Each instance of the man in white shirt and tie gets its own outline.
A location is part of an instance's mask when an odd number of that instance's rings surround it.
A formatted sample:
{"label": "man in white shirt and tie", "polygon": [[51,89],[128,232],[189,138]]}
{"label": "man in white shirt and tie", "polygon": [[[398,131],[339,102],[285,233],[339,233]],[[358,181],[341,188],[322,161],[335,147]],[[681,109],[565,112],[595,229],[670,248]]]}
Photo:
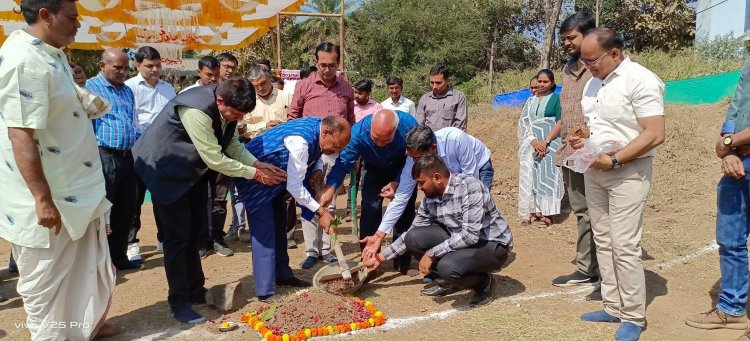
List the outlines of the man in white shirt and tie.
{"label": "man in white shirt and tie", "polygon": [[[131,89],[134,95],[136,123],[142,135],[166,104],[177,95],[172,85],[160,79],[162,69],[160,53],[154,48],[147,45],[138,49],[135,56],[138,73],[135,77],[126,80],[125,85]],[[145,199],[146,186],[138,179],[138,200],[136,212],[129,236],[127,254],[129,261],[142,261],[137,234],[141,226],[141,207]],[[160,235],[157,231],[157,252],[162,250]]]}
{"label": "man in white shirt and tie", "polygon": [[402,97],[403,81],[399,76],[389,76],[386,80],[390,97],[382,102],[381,105],[386,109],[405,112],[415,116],[416,114],[416,107],[413,101],[403,96]]}
{"label": "man in white shirt and tie", "polygon": [[[404,169],[404,174],[410,175],[412,167],[417,160],[426,154],[436,154],[441,157],[452,173],[470,175],[479,179],[490,190],[495,172],[491,162],[491,152],[481,141],[458,128],[448,127],[433,132],[431,128],[425,125],[419,125],[412,128],[406,135],[406,152],[408,156]],[[395,224],[404,212],[409,196],[395,196],[397,190],[411,193],[416,185],[416,180],[408,176],[402,176],[396,190],[383,192],[383,196],[392,200],[387,208],[377,232],[372,236],[367,237],[362,240],[367,245],[363,251],[363,259],[376,254],[385,235],[392,230]],[[432,282],[432,277],[426,276],[424,282]]]}

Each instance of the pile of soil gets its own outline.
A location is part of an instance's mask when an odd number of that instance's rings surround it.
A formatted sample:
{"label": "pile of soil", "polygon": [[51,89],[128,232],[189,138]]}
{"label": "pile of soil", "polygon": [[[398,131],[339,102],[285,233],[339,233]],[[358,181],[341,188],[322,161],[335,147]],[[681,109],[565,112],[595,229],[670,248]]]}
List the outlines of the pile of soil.
{"label": "pile of soil", "polygon": [[342,278],[329,281],[323,283],[324,289],[329,292],[334,294],[343,292],[344,291],[355,286],[354,276],[352,279],[347,280]]}
{"label": "pile of soil", "polygon": [[262,307],[258,312],[268,329],[279,335],[286,334],[294,335],[299,331],[308,328],[340,325],[366,321],[372,317],[370,312],[359,302],[347,297],[336,295],[317,289],[312,289],[298,295],[291,295],[283,298],[271,305]]}

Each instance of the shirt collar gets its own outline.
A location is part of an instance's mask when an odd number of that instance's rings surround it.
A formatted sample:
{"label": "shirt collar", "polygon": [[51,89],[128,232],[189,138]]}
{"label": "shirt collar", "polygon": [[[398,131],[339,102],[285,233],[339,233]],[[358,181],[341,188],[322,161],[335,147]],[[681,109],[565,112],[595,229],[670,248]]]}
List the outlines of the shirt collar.
{"label": "shirt collar", "polygon": [[269,102],[273,102],[274,98],[278,95],[278,89],[277,89],[274,87],[272,87],[272,92],[268,99],[265,99],[261,98],[256,92],[256,99],[265,101]]}
{"label": "shirt collar", "polygon": [[[139,84],[143,83],[146,85],[150,87],[150,86],[140,72],[139,71],[135,77],[134,76],[135,79],[137,84]],[[154,87],[155,88],[161,85],[162,85],[163,82],[160,78],[156,83]]]}
{"label": "shirt collar", "polygon": [[116,87],[107,80],[104,76],[102,72],[100,72],[96,76],[103,85],[116,91],[120,91],[124,89],[126,86],[125,84],[121,84],[123,85],[119,88]]}
{"label": "shirt collar", "polygon": [[614,75],[620,76],[622,75],[624,71],[628,66],[631,62],[630,58],[626,57],[615,70],[613,70],[603,81],[602,79],[602,83],[606,83],[610,81],[612,81],[610,80],[616,76]]}
{"label": "shirt collar", "polygon": [[44,42],[40,39],[30,34],[24,29],[17,30],[21,36],[23,40],[29,43],[34,46],[36,46],[46,52],[52,56],[59,58],[63,58],[65,54],[61,49],[52,46]]}
{"label": "shirt collar", "polygon": [[566,65],[564,71],[569,74],[574,76],[576,79],[580,79],[581,77],[587,70],[584,63],[579,58],[574,60],[570,60]]}
{"label": "shirt collar", "polygon": [[448,183],[441,198],[441,202],[451,198],[454,195],[455,189],[454,187],[456,186],[455,181],[457,181],[453,175],[449,175]]}
{"label": "shirt collar", "polygon": [[[315,72],[313,78],[315,83],[320,84],[325,86],[325,84],[322,79],[318,73],[319,72]],[[339,80],[339,76],[336,76],[334,81],[332,85],[329,87],[333,87],[337,85]]]}
{"label": "shirt collar", "polygon": [[400,104],[402,104],[404,101],[404,95],[400,96],[398,101],[393,101],[392,97],[389,96],[388,99],[391,103],[395,105]]}
{"label": "shirt collar", "polygon": [[430,97],[437,99],[440,99],[445,98],[449,96],[453,96],[454,92],[454,91],[453,87],[449,87],[446,93],[442,96],[435,96],[434,92],[432,91],[430,91]]}

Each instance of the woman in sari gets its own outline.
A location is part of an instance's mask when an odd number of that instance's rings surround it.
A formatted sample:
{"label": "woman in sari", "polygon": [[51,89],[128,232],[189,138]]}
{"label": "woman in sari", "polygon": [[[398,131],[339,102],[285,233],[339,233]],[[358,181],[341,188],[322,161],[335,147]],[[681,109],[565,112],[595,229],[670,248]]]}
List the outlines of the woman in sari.
{"label": "woman in sari", "polygon": [[559,135],[561,127],[560,123],[561,109],[559,95],[554,92],[555,88],[554,75],[551,70],[543,69],[537,75],[536,80],[538,88],[536,92],[524,105],[519,121],[518,127],[519,149],[518,155],[520,164],[519,179],[519,203],[518,212],[525,224],[534,223],[541,226],[549,226],[552,222],[552,216],[560,214],[560,205],[564,192],[564,188],[561,171],[554,164],[555,154],[560,145]]}

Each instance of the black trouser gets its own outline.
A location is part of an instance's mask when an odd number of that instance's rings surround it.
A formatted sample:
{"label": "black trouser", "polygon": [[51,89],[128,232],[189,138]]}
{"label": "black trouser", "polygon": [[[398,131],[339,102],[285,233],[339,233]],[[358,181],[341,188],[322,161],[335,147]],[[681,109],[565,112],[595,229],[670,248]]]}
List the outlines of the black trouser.
{"label": "black trouser", "polygon": [[[382,214],[383,199],[380,195],[381,189],[387,184],[397,180],[400,175],[400,169],[385,169],[373,167],[364,162],[362,169],[361,187],[362,199],[361,204],[362,208],[359,235],[360,239],[365,237],[375,235],[382,220]],[[408,230],[415,217],[415,202],[417,192],[415,188],[406,206],[402,215],[396,223],[393,229],[393,240],[399,239],[400,235]],[[410,267],[411,258],[408,253],[394,258],[394,268],[401,273],[406,273]],[[365,247],[362,243],[360,246]]]}
{"label": "black trouser", "polygon": [[205,280],[198,251],[199,247],[199,240],[207,222],[208,181],[204,175],[188,192],[173,203],[166,205],[154,202],[153,205],[156,222],[163,236],[164,260],[164,266],[169,289],[168,302],[173,311],[204,299],[206,290],[204,286]]}
{"label": "black trouser", "polygon": [[[144,203],[145,199],[145,195],[147,191],[146,185],[141,181],[140,177],[136,176],[137,184],[137,200],[136,204],[135,213],[129,235],[128,243],[135,243],[139,242],[137,235],[142,225],[141,219],[142,207]],[[163,238],[157,226],[157,241],[162,242]]]}
{"label": "black trouser", "polygon": [[[445,254],[432,265],[438,276],[437,282],[441,285],[450,285],[462,289],[471,288],[479,291],[488,281],[487,273],[497,270],[503,265],[507,258],[508,249],[500,243],[480,240],[477,244]],[[417,227],[410,229],[405,238],[405,244],[409,252],[418,260],[429,250],[448,239],[450,235],[445,228],[439,225],[433,225],[425,227]]]}
{"label": "black trouser", "polygon": [[107,237],[113,264],[119,268],[128,265],[127,251],[128,239],[136,207],[136,188],[137,178],[134,168],[134,161],[130,151],[122,151],[99,147],[99,151],[105,180],[106,197],[112,204],[110,219],[110,226],[112,233]]}
{"label": "black trouser", "polygon": [[284,190],[283,199],[283,205],[285,213],[285,230],[287,233],[293,230],[296,226],[297,220],[296,202],[293,196],[288,192]]}
{"label": "black trouser", "polygon": [[208,186],[211,186],[211,191],[209,194],[210,199],[209,203],[210,221],[202,235],[204,246],[208,249],[213,249],[214,242],[225,245],[224,238],[225,234],[223,229],[226,222],[227,210],[227,195],[233,183],[232,178],[219,173],[213,182]]}

